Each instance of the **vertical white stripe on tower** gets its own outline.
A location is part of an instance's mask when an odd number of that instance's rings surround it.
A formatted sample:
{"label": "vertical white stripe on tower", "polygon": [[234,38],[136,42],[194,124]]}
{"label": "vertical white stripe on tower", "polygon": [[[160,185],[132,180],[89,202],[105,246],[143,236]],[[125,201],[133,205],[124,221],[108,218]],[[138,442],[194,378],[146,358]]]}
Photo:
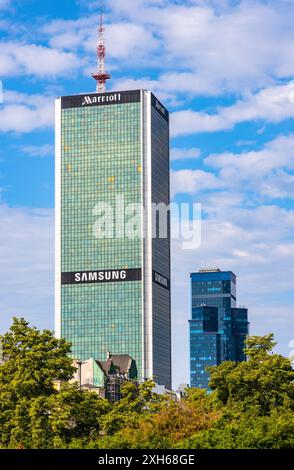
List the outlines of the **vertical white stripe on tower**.
{"label": "vertical white stripe on tower", "polygon": [[60,339],[61,336],[61,97],[55,100],[55,336]]}
{"label": "vertical white stripe on tower", "polygon": [[143,129],[143,193],[144,215],[143,222],[144,244],[143,280],[144,290],[144,373],[143,378],[153,378],[153,318],[152,295],[152,164],[151,141],[151,93],[147,91],[142,91]]}

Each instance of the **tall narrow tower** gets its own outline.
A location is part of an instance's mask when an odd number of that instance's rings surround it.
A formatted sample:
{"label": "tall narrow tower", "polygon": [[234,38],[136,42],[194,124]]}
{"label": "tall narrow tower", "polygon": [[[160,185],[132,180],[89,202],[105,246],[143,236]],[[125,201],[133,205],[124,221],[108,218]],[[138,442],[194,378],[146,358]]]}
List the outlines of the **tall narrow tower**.
{"label": "tall narrow tower", "polygon": [[[72,355],[79,360],[95,359],[104,360],[108,352],[130,356],[135,360],[139,379],[152,378],[159,384],[171,387],[171,330],[170,307],[170,216],[167,210],[167,229],[165,237],[154,237],[156,221],[152,211],[154,204],[168,207],[170,198],[169,179],[169,112],[150,91],[140,90],[105,92],[105,81],[111,77],[105,72],[105,50],[103,38],[103,18],[101,17],[99,32],[98,54],[99,72],[93,76],[97,82],[97,93],[85,93],[73,96],[62,96],[56,100],[56,283],[55,330],[57,337],[63,337],[72,344]],[[113,230],[103,234],[99,228],[106,206],[113,215]],[[138,230],[133,233],[131,223],[136,208],[135,224]],[[117,203],[123,200],[123,204],[118,207]]]}
{"label": "tall narrow tower", "polygon": [[92,77],[96,80],[97,86],[96,84],[96,89],[97,93],[104,93],[106,90],[106,81],[112,77],[105,71],[105,61],[106,51],[104,37],[104,33],[105,29],[103,23],[103,11],[101,11],[100,18],[100,24],[98,30],[97,56],[98,71],[92,74]]}

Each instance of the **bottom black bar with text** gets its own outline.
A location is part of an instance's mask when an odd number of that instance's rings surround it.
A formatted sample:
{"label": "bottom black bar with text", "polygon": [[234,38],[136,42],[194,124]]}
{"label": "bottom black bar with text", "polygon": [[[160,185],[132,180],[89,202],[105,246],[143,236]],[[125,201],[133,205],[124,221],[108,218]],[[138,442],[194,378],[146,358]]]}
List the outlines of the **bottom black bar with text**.
{"label": "bottom black bar with text", "polygon": [[160,467],[166,465],[172,468],[179,467],[192,467],[196,466],[200,468],[209,463],[228,464],[235,464],[239,462],[243,464],[248,464],[260,462],[264,463],[267,462],[280,465],[283,459],[289,459],[294,453],[290,450],[206,450],[204,449],[198,450],[108,450],[22,450],[0,450],[0,466],[5,463],[9,464],[22,465],[27,464],[31,466],[35,464],[39,466],[44,465],[67,464],[80,465],[84,468],[88,464],[95,468],[103,467],[128,469],[137,468],[141,468],[145,466],[156,466]]}

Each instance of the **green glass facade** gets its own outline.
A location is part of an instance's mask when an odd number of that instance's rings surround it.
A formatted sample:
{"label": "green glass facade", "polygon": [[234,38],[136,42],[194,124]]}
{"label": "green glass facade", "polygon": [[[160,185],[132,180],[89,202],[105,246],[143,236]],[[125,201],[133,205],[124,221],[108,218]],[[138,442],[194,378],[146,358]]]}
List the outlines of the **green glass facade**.
{"label": "green glass facade", "polygon": [[[142,237],[130,238],[116,235],[124,230],[123,222],[116,217],[115,210],[118,199],[123,195],[125,206],[134,203],[144,205],[143,150],[142,92],[136,91],[104,95],[108,97],[116,96],[114,101],[99,102],[91,101],[99,95],[63,97],[56,101],[56,160],[57,211],[56,306],[56,325],[57,335],[65,338],[72,343],[72,355],[82,361],[92,357],[98,360],[104,360],[108,351],[114,354],[129,354],[136,361],[139,379],[149,375],[145,372],[146,352],[144,325],[146,315],[144,297],[146,270],[144,263],[145,242]],[[137,275],[134,279],[123,282],[63,282],[64,277],[77,273],[94,272],[106,270],[135,270]],[[98,216],[97,207],[103,204],[113,208],[113,236],[100,239],[96,223]],[[138,223],[143,234],[143,214]],[[169,318],[169,305],[163,314]]]}

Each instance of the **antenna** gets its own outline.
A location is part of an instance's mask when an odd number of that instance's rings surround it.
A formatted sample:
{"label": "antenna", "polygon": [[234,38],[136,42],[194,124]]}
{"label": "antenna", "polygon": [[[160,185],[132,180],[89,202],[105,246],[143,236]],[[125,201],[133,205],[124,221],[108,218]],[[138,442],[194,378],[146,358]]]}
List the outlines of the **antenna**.
{"label": "antenna", "polygon": [[103,22],[103,7],[101,7],[100,20],[100,24],[98,30],[97,56],[98,66],[98,71],[91,76],[96,80],[97,84],[96,89],[97,93],[104,93],[106,90],[106,81],[112,77],[109,74],[105,72],[105,61],[106,51],[104,39],[104,32],[105,30]]}

